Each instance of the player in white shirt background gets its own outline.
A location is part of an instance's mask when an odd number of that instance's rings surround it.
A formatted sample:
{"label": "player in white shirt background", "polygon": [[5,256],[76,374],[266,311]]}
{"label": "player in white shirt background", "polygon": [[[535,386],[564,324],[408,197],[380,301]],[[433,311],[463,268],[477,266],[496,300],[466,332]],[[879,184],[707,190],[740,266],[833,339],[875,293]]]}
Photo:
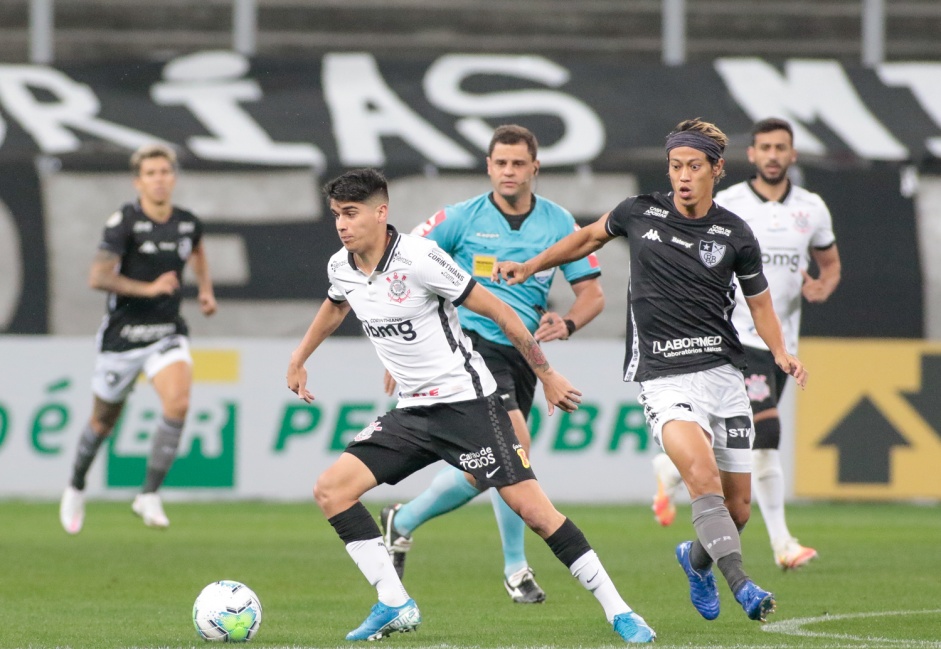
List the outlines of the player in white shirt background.
{"label": "player in white shirt background", "polygon": [[580,529],[554,507],[540,486],[497,392],[495,379],[460,327],[456,307],[460,305],[496,321],[542,382],[549,409],[576,410],[582,394],[548,364],[539,345],[514,310],[483,287],[430,239],[399,233],[388,222],[388,191],[386,179],[375,169],[350,170],[324,186],[343,248],[328,263],[329,292],[289,362],[287,386],[309,403],[314,397],[307,387],[306,361],[352,310],[398,387],[398,406],[371,423],[352,440],[337,460],[317,478],[313,497],[368,582],[376,588],[378,600],[362,624],[345,636],[348,641],[376,640],[393,633],[417,630],[422,616],[398,576],[378,526],[359,498],[380,483],[394,484],[440,458],[472,476],[478,489],[496,488],[505,502],[540,536],[575,578],[596,597],[613,629],[627,642],[646,643],[657,637],[650,626],[625,603]]}
{"label": "player in white shirt background", "polygon": [[[752,129],[752,143],[747,152],[749,162],[755,166],[756,176],[716,193],[715,201],[739,216],[749,224],[761,245],[764,271],[770,286],[774,308],[780,319],[788,349],[797,352],[802,300],[814,303],[825,302],[838,286],[841,275],[841,264],[829,210],[820,196],[792,183],[787,174],[797,158],[791,125],[783,119],[769,118],[757,122]],[[767,527],[776,564],[786,570],[801,567],[818,555],[815,549],[801,545],[791,533],[785,519],[785,483],[779,449],[781,430],[778,406],[787,378],[775,365],[767,347],[757,334],[743,295],[738,291],[732,321],[745,348],[748,367],[745,373],[747,388],[753,411],[756,433],[752,456],[752,487]],[[660,454],[653,460],[659,488],[652,507],[659,523],[669,525],[676,513],[672,498],[680,484],[679,474],[665,455]],[[816,279],[807,272],[812,259],[820,271]]]}

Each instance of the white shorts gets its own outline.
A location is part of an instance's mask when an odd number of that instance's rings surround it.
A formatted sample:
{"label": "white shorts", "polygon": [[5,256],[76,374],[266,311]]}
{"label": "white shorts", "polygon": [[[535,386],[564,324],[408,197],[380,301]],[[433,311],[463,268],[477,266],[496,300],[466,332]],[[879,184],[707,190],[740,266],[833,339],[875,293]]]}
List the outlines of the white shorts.
{"label": "white shorts", "polygon": [[111,403],[122,403],[133,389],[138,375],[143,371],[149,381],[163,369],[174,363],[182,361],[192,365],[192,360],[187,337],[180,335],[170,335],[147,346],[122,352],[100,352],[96,357],[95,367],[92,379],[92,393],[102,400]]}
{"label": "white shorts", "polygon": [[695,422],[702,427],[710,439],[718,468],[723,471],[734,473],[749,473],[751,469],[751,448],[754,438],[754,429],[751,408],[742,372],[730,364],[698,372],[664,377],[642,382],[639,400],[644,407],[646,419],[658,444],[663,447],[661,436],[664,423],[675,420]]}

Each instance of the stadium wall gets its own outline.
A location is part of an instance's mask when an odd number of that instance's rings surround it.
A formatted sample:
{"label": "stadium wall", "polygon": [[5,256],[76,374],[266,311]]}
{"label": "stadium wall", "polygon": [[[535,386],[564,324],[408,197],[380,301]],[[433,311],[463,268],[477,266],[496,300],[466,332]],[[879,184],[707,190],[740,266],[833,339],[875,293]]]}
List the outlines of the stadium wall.
{"label": "stadium wall", "polygon": [[[391,181],[393,224],[406,231],[449,203],[489,190],[483,162],[492,126],[513,120],[533,128],[540,137],[542,168],[537,191],[568,207],[582,223],[595,219],[630,194],[667,188],[662,149],[664,135],[681,119],[698,115],[716,122],[730,135],[728,184],[746,178],[750,170],[744,155],[752,121],[772,114],[792,120],[801,157],[794,180],[821,194],[831,207],[844,265],[843,284],[828,303],[806,306],[804,332],[828,349],[882,353],[885,366],[907,368],[882,387],[864,385],[835,405],[841,382],[856,384],[864,372],[812,381],[815,414],[832,428],[813,427],[808,448],[834,454],[823,441],[843,424],[881,434],[879,460],[852,458],[871,473],[853,472],[831,456],[830,482],[796,489],[807,497],[844,497],[847,480],[882,478],[898,456],[918,449],[933,455],[941,421],[914,396],[934,385],[932,340],[941,334],[941,136],[941,63],[888,63],[869,70],[828,60],[732,58],[674,68],[621,65],[589,56],[467,55],[377,57],[369,53],[328,53],[315,60],[249,60],[234,52],[216,51],[183,56],[168,62],[136,61],[70,66],[0,65],[0,321],[4,382],[0,464],[10,466],[12,447],[45,436],[45,420],[34,419],[41,398],[63,394],[55,369],[68,357],[69,386],[85,385],[92,337],[104,310],[103,296],[86,288],[85,274],[104,221],[132,193],[125,160],[134,147],[157,139],[177,146],[183,166],[176,199],[207,221],[206,242],[220,300],[220,314],[206,321],[190,303],[184,308],[197,345],[236,349],[241,364],[258,352],[252,345],[289,345],[302,334],[326,290],[324,265],[338,243],[318,190],[323,181],[350,166],[381,166]],[[621,241],[601,250],[607,310],[569,345],[612,345],[588,371],[611,380],[598,388],[609,414],[634,394],[616,378],[626,306],[627,250]],[[934,497],[918,483],[897,490],[891,469],[887,480],[853,493],[852,497]],[[623,475],[638,476],[614,500],[648,498],[649,464],[632,456]],[[817,353],[812,345],[802,350],[812,370],[850,367],[843,357]],[[44,488],[26,492],[3,479],[0,495],[49,495],[60,488],[65,467]],[[22,347],[20,334],[44,334],[31,361],[13,353]],[[87,393],[75,402],[68,430],[74,431],[87,406]],[[558,284],[551,298],[563,310],[570,291]],[[306,498],[315,469],[304,483],[284,490]],[[351,317],[338,333],[359,337],[359,328]],[[234,394],[264,394],[261,385],[239,386]],[[575,499],[605,497],[566,488]],[[910,444],[887,443],[890,429]],[[874,389],[896,397],[868,399]],[[281,355],[272,376],[282,376]]]}

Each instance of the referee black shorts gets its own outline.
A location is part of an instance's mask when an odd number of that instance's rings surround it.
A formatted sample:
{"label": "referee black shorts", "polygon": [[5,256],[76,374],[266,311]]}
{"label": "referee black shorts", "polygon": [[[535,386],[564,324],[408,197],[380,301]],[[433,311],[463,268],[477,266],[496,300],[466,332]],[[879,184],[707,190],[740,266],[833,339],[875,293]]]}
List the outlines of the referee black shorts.
{"label": "referee black shorts", "polygon": [[501,487],[536,478],[527,456],[518,441],[508,415],[497,394],[493,392],[490,396],[472,400],[393,409],[379,418],[355,437],[345,450],[361,460],[370,470],[379,484],[395,484],[420,469],[440,459],[463,471],[473,475],[480,490],[492,487]]}
{"label": "referee black shorts", "polygon": [[507,411],[520,410],[527,420],[533,403],[537,380],[535,374],[518,350],[514,346],[495,343],[485,339],[475,331],[464,329],[464,333],[471,339],[475,350],[480,354],[497,382],[497,391]]}

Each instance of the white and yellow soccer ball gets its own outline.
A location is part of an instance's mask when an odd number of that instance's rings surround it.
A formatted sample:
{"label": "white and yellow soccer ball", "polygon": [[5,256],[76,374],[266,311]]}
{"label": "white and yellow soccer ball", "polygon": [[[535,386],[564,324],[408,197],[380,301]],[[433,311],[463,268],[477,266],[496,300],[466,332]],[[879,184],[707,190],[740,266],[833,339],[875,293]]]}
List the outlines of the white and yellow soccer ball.
{"label": "white and yellow soccer ball", "polygon": [[246,642],[257,634],[262,620],[262,607],[256,594],[245,585],[236,581],[222,580],[207,585],[196,598],[193,608],[193,622],[197,632],[203,639],[210,641],[233,642]]}

